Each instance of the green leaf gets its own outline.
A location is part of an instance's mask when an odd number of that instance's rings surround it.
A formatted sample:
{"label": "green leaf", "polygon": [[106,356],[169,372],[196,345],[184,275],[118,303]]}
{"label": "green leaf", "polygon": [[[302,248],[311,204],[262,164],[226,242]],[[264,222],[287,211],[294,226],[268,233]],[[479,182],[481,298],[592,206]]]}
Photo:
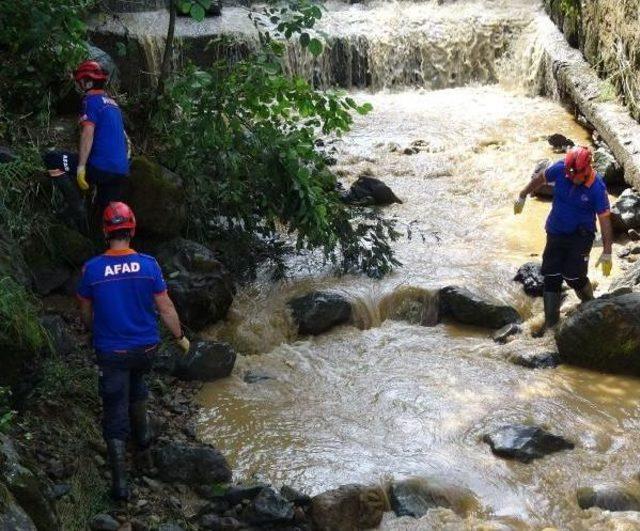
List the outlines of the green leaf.
{"label": "green leaf", "polygon": [[319,56],[322,52],[323,48],[322,42],[316,38],[312,38],[309,43],[308,46],[309,51],[315,56]]}
{"label": "green leaf", "polygon": [[190,16],[195,20],[199,22],[202,22],[205,18],[206,13],[204,8],[199,4],[198,3],[194,3],[191,7],[190,12]]}
{"label": "green leaf", "polygon": [[211,8],[212,0],[197,0],[197,1],[205,10],[209,10]]}
{"label": "green leaf", "polygon": [[310,37],[308,33],[307,32],[303,32],[300,36],[300,38],[299,40],[302,47],[306,47],[308,46],[310,41]]}
{"label": "green leaf", "polygon": [[188,15],[190,12],[192,5],[192,1],[190,0],[179,0],[177,4],[178,10],[184,15]]}

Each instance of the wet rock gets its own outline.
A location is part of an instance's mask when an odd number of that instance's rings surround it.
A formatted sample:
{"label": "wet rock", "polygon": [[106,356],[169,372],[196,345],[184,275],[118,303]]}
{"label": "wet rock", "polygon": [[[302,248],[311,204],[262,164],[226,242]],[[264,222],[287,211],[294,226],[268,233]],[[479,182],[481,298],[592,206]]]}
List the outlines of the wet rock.
{"label": "wet rock", "polygon": [[2,483],[0,483],[0,529],[3,531],[38,531],[34,523],[25,512],[18,504],[12,495]]}
{"label": "wet rock", "polygon": [[595,150],[593,156],[593,164],[596,171],[598,173],[602,176],[609,190],[610,189],[619,189],[625,185],[623,168],[618,163],[610,150],[606,146],[602,145]]}
{"label": "wet rock", "polygon": [[352,484],[342,486],[336,489],[327,491],[312,498],[311,513],[312,521],[316,529],[323,531],[351,531],[357,529],[369,529],[377,527],[381,522],[384,512],[388,510],[386,493],[379,487],[368,487],[360,485]]}
{"label": "wet rock", "polygon": [[292,502],[295,505],[305,507],[311,504],[311,497],[287,485],[283,485],[280,490],[280,494],[288,501]]}
{"label": "wet rock", "polygon": [[19,504],[27,513],[38,529],[58,529],[58,517],[54,506],[45,494],[50,491],[50,486],[46,480],[37,476],[23,463],[11,439],[5,435],[0,435],[0,475],[4,480],[6,486]]}
{"label": "wet rock", "polygon": [[479,508],[479,502],[473,493],[467,489],[455,486],[434,478],[411,478],[392,483],[389,489],[389,496],[391,507],[397,516],[408,516],[419,518],[425,515],[429,509],[437,507],[449,508],[462,515],[466,514]]}
{"label": "wet rock", "polygon": [[71,490],[71,486],[68,484],[55,484],[51,489],[51,497],[54,499],[58,499],[62,497],[68,495]]}
{"label": "wet rock", "polygon": [[464,288],[450,286],[440,289],[440,301],[439,314],[440,318],[449,317],[460,323],[490,328],[499,329],[508,324],[522,322],[518,313],[513,307],[494,303],[483,300]]}
{"label": "wet rock", "polygon": [[333,293],[313,292],[306,295],[291,300],[287,303],[292,312],[293,319],[298,324],[298,333],[302,335],[318,335],[328,330],[337,325],[346,323],[350,320],[352,311],[350,303],[343,296]]}
{"label": "wet rock", "polygon": [[521,326],[512,323],[504,326],[492,334],[492,338],[495,342],[503,344],[507,342],[508,338],[521,332]]}
{"label": "wet rock", "polygon": [[231,480],[231,471],[225,458],[217,449],[204,446],[192,446],[176,443],[170,443],[153,449],[153,456],[155,465],[158,470],[158,476],[162,481],[175,482],[191,485],[211,483],[225,483]]}
{"label": "wet rock", "polygon": [[561,134],[557,133],[549,136],[547,140],[554,150],[559,153],[563,153],[575,145],[574,141]]}
{"label": "wet rock", "polygon": [[253,499],[251,503],[245,510],[242,515],[242,519],[253,525],[280,524],[292,521],[294,516],[294,504],[288,501],[270,487],[262,489],[258,495]]}
{"label": "wet rock", "polygon": [[175,370],[174,375],[183,380],[189,381],[194,380],[210,382],[230,375],[233,369],[236,359],[236,354],[230,345],[224,343],[202,340],[193,341],[188,355],[177,355]]}
{"label": "wet rock", "polygon": [[257,484],[255,485],[236,485],[232,486],[225,492],[224,497],[227,502],[232,505],[236,505],[244,500],[252,500],[261,493],[264,489],[270,487],[265,484]]}
{"label": "wet rock", "polygon": [[363,205],[372,205],[383,206],[402,202],[386,184],[380,180],[369,176],[361,176],[351,187],[349,191],[343,196],[343,200],[348,204]]}
{"label": "wet rock", "polygon": [[640,375],[640,294],[632,293],[614,297],[597,299],[580,305],[576,312],[562,322],[555,335],[559,356],[561,362],[609,372]]}
{"label": "wet rock", "polygon": [[118,531],[120,525],[118,521],[111,516],[107,514],[98,514],[92,518],[89,525],[92,531]]}
{"label": "wet rock", "polygon": [[632,289],[640,284],[640,262],[636,262],[627,269],[622,275],[617,278],[611,283],[610,290],[614,291],[622,289]]}
{"label": "wet rock", "polygon": [[16,153],[10,148],[6,146],[0,146],[0,164],[4,164],[7,163],[12,162],[17,159]]}
{"label": "wet rock", "polygon": [[257,383],[263,381],[275,379],[274,377],[266,373],[254,370],[249,370],[245,372],[243,379],[245,383],[252,384]]}
{"label": "wet rock", "polygon": [[40,317],[40,323],[49,337],[52,346],[55,353],[60,356],[67,356],[75,349],[75,341],[68,328],[64,320],[60,315],[49,314]]}
{"label": "wet rock", "polygon": [[605,483],[599,485],[579,488],[577,492],[577,497],[578,503],[581,509],[588,509],[592,507],[597,507],[604,510],[613,511],[640,511],[640,485],[628,483]]}
{"label": "wet rock", "polygon": [[527,368],[536,369],[556,368],[559,364],[557,353],[553,352],[546,352],[544,353],[538,353],[530,354],[516,353],[509,357],[510,362]]}
{"label": "wet rock", "polygon": [[130,171],[128,204],[132,207],[135,213],[140,233],[161,240],[168,240],[179,235],[184,227],[186,220],[186,205],[184,187],[180,177],[157,163],[145,157],[140,156],[132,159]]}
{"label": "wet rock", "polygon": [[519,268],[513,280],[522,284],[526,294],[535,297],[540,297],[543,295],[544,285],[544,277],[541,272],[541,263],[535,262],[527,262]]}
{"label": "wet rock", "polygon": [[640,194],[630,187],[621,194],[616,202],[611,208],[611,218],[614,228],[619,231],[626,232],[630,230],[640,230]]}
{"label": "wet rock", "polygon": [[31,287],[31,276],[24,258],[20,247],[16,241],[12,239],[6,234],[0,233],[0,277],[10,277],[18,283],[26,287]]}
{"label": "wet rock", "polygon": [[246,526],[234,518],[229,516],[223,517],[213,514],[203,515],[200,521],[200,524],[203,529],[215,531],[234,531],[242,529],[246,529]]}
{"label": "wet rock", "polygon": [[184,531],[184,528],[174,523],[163,523],[165,524],[161,524],[158,528],[158,531]]}
{"label": "wet rock", "polygon": [[493,432],[484,436],[483,441],[489,444],[494,454],[498,456],[517,460],[526,463],[553,453],[567,449],[574,449],[574,444],[560,436],[554,435],[536,426],[514,425],[508,425],[499,428]]}
{"label": "wet rock", "polygon": [[234,288],[231,276],[222,263],[218,261],[214,253],[206,247],[195,242],[179,238],[159,247],[156,256],[164,272],[170,294],[182,321],[188,327],[196,331],[225,318],[234,296]]}

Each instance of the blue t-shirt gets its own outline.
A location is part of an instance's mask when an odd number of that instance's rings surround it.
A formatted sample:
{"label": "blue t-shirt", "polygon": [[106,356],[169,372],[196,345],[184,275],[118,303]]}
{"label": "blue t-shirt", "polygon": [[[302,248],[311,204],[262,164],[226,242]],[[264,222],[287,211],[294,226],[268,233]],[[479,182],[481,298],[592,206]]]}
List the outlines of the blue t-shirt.
{"label": "blue t-shirt", "polygon": [[573,234],[581,228],[594,233],[596,232],[596,215],[608,213],[610,206],[605,183],[599,173],[591,180],[582,185],[574,185],[572,181],[566,177],[564,161],[560,160],[545,170],[545,178],[548,183],[555,183],[552,208],[546,222],[546,230],[549,234],[558,235],[566,235]]}
{"label": "blue t-shirt", "polygon": [[108,252],[90,260],[85,264],[77,293],[80,297],[91,300],[93,304],[93,343],[96,350],[103,352],[109,352],[133,349],[156,344],[160,341],[154,295],[165,292],[167,288],[160,267],[154,258],[131,250],[123,252]]}
{"label": "blue t-shirt", "polygon": [[87,163],[101,171],[123,175],[129,175],[129,164],[127,156],[127,143],[121,111],[116,102],[103,91],[91,91],[82,99],[82,111],[79,122],[83,124],[87,122],[92,123],[95,127],[93,143]]}

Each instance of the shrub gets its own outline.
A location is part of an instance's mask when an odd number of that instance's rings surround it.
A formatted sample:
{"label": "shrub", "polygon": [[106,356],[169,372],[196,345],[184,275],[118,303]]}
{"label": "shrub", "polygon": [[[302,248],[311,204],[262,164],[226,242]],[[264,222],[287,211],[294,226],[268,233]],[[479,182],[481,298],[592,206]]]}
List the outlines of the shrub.
{"label": "shrub", "polygon": [[0,112],[4,106],[4,114],[42,116],[71,85],[68,74],[71,68],[86,55],[85,43],[86,29],[82,17],[94,0],[7,0],[0,2],[0,78]]}

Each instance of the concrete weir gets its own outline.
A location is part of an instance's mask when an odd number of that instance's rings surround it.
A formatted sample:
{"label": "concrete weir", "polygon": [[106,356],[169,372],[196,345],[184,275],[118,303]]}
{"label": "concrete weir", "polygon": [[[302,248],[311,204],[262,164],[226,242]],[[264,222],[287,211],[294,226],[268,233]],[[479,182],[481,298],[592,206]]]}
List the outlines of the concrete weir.
{"label": "concrete weir", "polygon": [[539,15],[535,20],[538,44],[543,49],[542,60],[542,73],[540,90],[552,96],[571,103],[586,117],[610,147],[614,155],[625,171],[625,181],[640,190],[640,125],[622,104],[616,101],[605,101],[602,95],[607,93],[609,88],[605,81],[601,80],[594,70],[584,58],[580,51],[569,46],[562,34],[546,15]]}

